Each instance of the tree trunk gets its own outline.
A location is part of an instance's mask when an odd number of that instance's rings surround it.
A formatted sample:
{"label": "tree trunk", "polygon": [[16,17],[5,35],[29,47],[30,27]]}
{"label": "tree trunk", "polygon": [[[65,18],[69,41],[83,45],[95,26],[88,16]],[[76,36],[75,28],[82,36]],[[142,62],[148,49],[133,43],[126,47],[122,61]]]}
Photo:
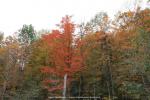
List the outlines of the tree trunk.
{"label": "tree trunk", "polygon": [[110,94],[110,89],[109,85],[110,87],[109,82],[107,82],[107,87],[109,96],[109,100],[111,100],[110,97],[111,99]]}
{"label": "tree trunk", "polygon": [[63,99],[61,100],[66,100],[66,90],[67,78],[67,74],[65,74],[64,77],[64,82],[63,95]]}

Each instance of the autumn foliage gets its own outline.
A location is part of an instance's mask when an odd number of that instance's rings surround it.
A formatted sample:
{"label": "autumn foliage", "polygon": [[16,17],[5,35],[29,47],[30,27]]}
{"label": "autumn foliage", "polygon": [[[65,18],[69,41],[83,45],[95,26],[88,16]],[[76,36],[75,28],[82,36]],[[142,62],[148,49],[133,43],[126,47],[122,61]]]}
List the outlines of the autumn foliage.
{"label": "autumn foliage", "polygon": [[50,46],[51,50],[50,52],[53,52],[52,57],[52,66],[44,66],[41,70],[42,73],[46,73],[50,75],[54,75],[58,80],[59,77],[59,81],[56,80],[56,79],[48,80],[50,79],[45,79],[44,82],[46,84],[48,84],[60,82],[60,85],[55,87],[47,87],[49,91],[53,91],[58,89],[62,89],[63,83],[63,78],[65,74],[67,74],[69,78],[68,80],[71,80],[72,76],[73,78],[74,73],[81,71],[82,67],[81,65],[82,63],[82,58],[80,53],[80,49],[78,45],[73,39],[73,34],[75,29],[75,25],[71,22],[71,18],[69,16],[65,16],[67,17],[62,18],[62,20],[59,26],[60,30],[53,30],[52,33],[43,36],[43,40],[47,42],[48,46]]}
{"label": "autumn foliage", "polygon": [[66,16],[62,18],[56,29],[49,31],[45,30],[42,34],[35,31],[32,25],[23,25],[22,29],[18,30],[15,35],[4,38],[2,33],[0,33],[0,99],[5,100],[5,98],[9,100],[20,100],[20,98],[23,100],[47,100],[51,96],[62,96],[63,89],[64,83],[64,76],[68,75],[67,76],[66,93],[66,97],[93,97],[97,96],[107,100],[149,100],[150,94],[150,15],[150,9],[137,9],[135,13],[135,11],[120,12],[116,15],[114,20],[111,20],[107,14],[103,12],[98,13],[95,17],[88,22],[77,25],[72,22],[70,16]]}

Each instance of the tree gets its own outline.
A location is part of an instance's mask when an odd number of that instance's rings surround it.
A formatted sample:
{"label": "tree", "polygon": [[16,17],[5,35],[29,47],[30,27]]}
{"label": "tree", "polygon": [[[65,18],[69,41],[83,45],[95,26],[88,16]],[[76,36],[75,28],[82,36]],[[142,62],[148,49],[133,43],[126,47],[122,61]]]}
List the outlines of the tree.
{"label": "tree", "polygon": [[49,49],[47,43],[40,38],[39,39],[35,41],[30,45],[30,49],[32,52],[29,57],[28,59],[28,63],[26,64],[26,68],[25,66],[23,73],[22,71],[20,72],[24,74],[23,75],[23,78],[21,74],[20,76],[24,79],[20,80],[21,86],[17,89],[16,94],[14,97],[15,100],[20,100],[20,97],[23,100],[31,99],[32,100],[44,100],[48,97],[47,96],[48,91],[45,89],[43,89],[43,86],[42,81],[45,77],[46,78],[43,74],[42,76],[40,69],[44,66],[50,66],[49,63],[51,60],[49,59],[48,52]]}
{"label": "tree", "polygon": [[[100,13],[96,15],[94,19],[87,23],[85,27],[85,32],[87,32],[86,36],[84,36],[83,41],[85,48],[86,48],[84,52],[86,51],[87,53],[87,58],[85,58],[87,68],[85,68],[89,70],[89,72],[83,75],[89,74],[90,77],[92,73],[91,81],[89,85],[93,85],[95,89],[94,92],[97,88],[97,91],[101,92],[103,94],[108,95],[108,94],[112,96],[114,95],[114,91],[112,74],[113,60],[112,55],[113,57],[113,51],[111,41],[111,32],[108,32],[111,30],[110,25],[110,21],[106,13]],[[101,83],[102,87],[99,86]],[[97,94],[95,95],[99,95],[101,94]],[[90,80],[88,80],[89,83]],[[103,89],[105,91],[102,91]],[[96,69],[96,73],[95,71]],[[91,78],[87,78],[89,79]],[[99,91],[100,89],[101,91]],[[98,69],[100,70],[97,70]],[[92,81],[93,80],[95,81]],[[98,89],[99,87],[99,90]]]}
{"label": "tree", "polygon": [[[148,35],[146,32],[143,31],[139,32],[140,29],[141,31],[141,26],[143,27],[142,30],[145,26],[145,29],[143,30],[148,30],[148,25],[149,16],[147,15],[149,11],[150,10],[143,10],[145,11],[139,10],[134,16],[134,12],[131,12],[131,11],[120,14],[119,18],[118,18],[117,22],[120,22],[119,26],[119,30],[116,32],[114,40],[114,47],[118,48],[115,50],[119,53],[117,55],[120,60],[119,61],[117,65],[118,67],[118,69],[116,70],[119,76],[115,80],[119,87],[120,93],[122,92],[122,94],[130,96],[133,98],[140,98],[140,96],[145,95],[146,91],[143,89],[145,86],[145,81],[144,83],[145,78],[144,63],[144,53],[146,49],[143,48],[145,44],[146,44],[144,40],[148,40],[145,38],[148,37]],[[135,89],[139,87],[139,91],[138,89]],[[145,54],[148,55],[148,53]],[[136,87],[131,87],[134,86]],[[145,35],[147,34],[147,36]],[[148,59],[147,57],[146,59]],[[120,66],[122,67],[119,67]],[[130,88],[132,89],[129,89]]]}
{"label": "tree", "polygon": [[149,31],[150,22],[149,24],[150,20],[150,16],[148,15],[150,12],[150,10],[148,9],[144,9],[146,10],[142,10],[136,15],[138,19],[138,26],[139,24],[136,36],[133,39],[133,43],[135,47],[135,51],[136,51],[134,55],[133,55],[136,59],[134,60],[137,60],[133,62],[135,62],[135,67],[134,71],[135,70],[137,75],[141,77],[141,79],[142,85],[144,89],[142,90],[144,90],[143,94],[140,95],[143,95],[148,96],[149,92],[150,94],[150,88],[149,90],[150,84],[149,86],[150,82],[150,79],[148,77],[150,73],[149,66],[149,59],[150,55],[148,54],[150,54],[149,49],[150,45],[149,44],[150,40],[149,42],[149,37],[150,29]]}
{"label": "tree", "polygon": [[90,20],[90,21],[86,23],[85,28],[85,32],[88,33],[94,33],[100,31],[105,31],[103,32],[109,31],[110,27],[110,21],[107,14],[108,13],[102,12],[98,13],[97,13],[94,18]]}
{"label": "tree", "polygon": [[22,44],[29,44],[33,42],[36,38],[36,36],[34,28],[31,24],[29,25],[23,25],[23,27],[19,30],[17,34],[18,34],[18,41]]}
{"label": "tree", "polygon": [[24,68],[26,64],[28,61],[29,55],[30,55],[32,51],[28,48],[31,48],[29,47],[31,43],[33,43],[35,41],[36,37],[35,31],[33,26],[31,25],[23,25],[23,27],[19,30],[18,31],[16,34],[18,41],[20,45],[20,60],[19,58],[20,65],[20,69],[23,70],[24,70]]}
{"label": "tree", "polygon": [[[28,63],[30,59],[29,59],[31,54],[32,54],[31,44],[33,44],[36,38],[35,30],[34,29],[32,25],[23,25],[23,27],[19,30],[18,31],[17,33],[16,31],[15,37],[18,44],[18,50],[16,51],[17,53],[17,58],[18,56],[17,61],[17,73],[16,71],[17,76],[16,77],[18,83],[19,81],[19,85],[17,82],[17,90],[16,88],[15,93],[13,97],[15,99],[17,99],[21,97],[22,99],[26,99],[25,96],[26,96],[27,98],[31,96],[27,93],[29,92],[30,94],[31,92],[28,91],[28,88],[26,91],[22,91],[24,90],[24,87],[26,83],[26,79],[25,75],[26,77],[25,73],[26,75],[25,67],[28,67]],[[29,82],[30,85],[33,83]]]}
{"label": "tree", "polygon": [[[82,61],[80,53],[78,46],[75,42],[73,42],[74,25],[71,21],[69,16],[67,16],[63,18],[60,25],[59,24],[60,30],[53,30],[51,34],[47,35],[44,36],[45,41],[48,41],[48,43],[51,48],[53,54],[51,55],[53,60],[52,65],[51,67],[43,67],[41,71],[44,73],[47,73],[52,74],[50,80],[48,79],[44,81],[46,85],[46,87],[49,91],[62,90],[63,88],[63,78],[66,74],[67,76],[67,86],[69,86],[70,81],[74,74],[75,73],[81,70],[81,63]],[[51,87],[47,86],[47,85],[51,83]]]}
{"label": "tree", "polygon": [[3,83],[3,87],[1,91],[2,92],[1,95],[1,99],[4,100],[6,98],[11,98],[11,95],[15,95],[12,93],[16,92],[14,91],[17,86],[18,78],[17,74],[18,58],[18,52],[19,46],[16,39],[10,36],[8,36],[3,42],[2,48],[3,50],[3,54],[1,56],[1,64],[2,70],[1,75]]}

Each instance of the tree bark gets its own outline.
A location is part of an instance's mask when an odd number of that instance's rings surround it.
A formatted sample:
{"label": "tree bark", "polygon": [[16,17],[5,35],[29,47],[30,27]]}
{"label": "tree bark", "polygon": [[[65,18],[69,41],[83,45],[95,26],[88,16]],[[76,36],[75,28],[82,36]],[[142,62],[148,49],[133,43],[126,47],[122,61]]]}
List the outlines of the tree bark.
{"label": "tree bark", "polygon": [[64,82],[63,95],[63,99],[61,100],[66,100],[66,90],[67,78],[67,74],[65,74],[64,77]]}

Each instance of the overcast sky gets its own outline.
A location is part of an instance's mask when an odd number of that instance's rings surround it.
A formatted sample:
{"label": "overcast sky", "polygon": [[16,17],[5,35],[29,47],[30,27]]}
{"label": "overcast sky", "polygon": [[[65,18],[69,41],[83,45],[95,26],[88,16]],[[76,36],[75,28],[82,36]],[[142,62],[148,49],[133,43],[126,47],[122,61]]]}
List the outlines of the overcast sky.
{"label": "overcast sky", "polygon": [[103,11],[108,13],[108,15],[112,17],[118,10],[127,9],[128,9],[132,8],[135,0],[0,0],[0,31],[2,31],[6,34],[4,35],[9,35],[13,33],[22,27],[23,24],[32,24],[35,28],[36,30],[45,29],[51,29],[55,27],[55,24],[58,24],[63,16],[68,15],[73,15],[73,21],[76,23],[84,22],[87,21],[97,13]]}

